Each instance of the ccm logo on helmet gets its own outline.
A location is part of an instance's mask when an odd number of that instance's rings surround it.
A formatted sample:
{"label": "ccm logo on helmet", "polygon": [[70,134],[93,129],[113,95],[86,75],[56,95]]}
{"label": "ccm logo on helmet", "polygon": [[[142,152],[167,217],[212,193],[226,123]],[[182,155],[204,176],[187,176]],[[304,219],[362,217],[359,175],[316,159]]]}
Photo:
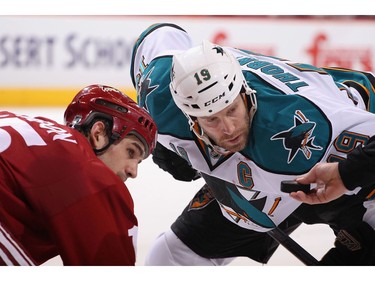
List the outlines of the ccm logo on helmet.
{"label": "ccm logo on helmet", "polygon": [[206,107],[209,106],[214,103],[215,103],[221,99],[221,98],[225,97],[225,93],[222,93],[222,94],[216,97],[211,100],[204,103],[205,108]]}

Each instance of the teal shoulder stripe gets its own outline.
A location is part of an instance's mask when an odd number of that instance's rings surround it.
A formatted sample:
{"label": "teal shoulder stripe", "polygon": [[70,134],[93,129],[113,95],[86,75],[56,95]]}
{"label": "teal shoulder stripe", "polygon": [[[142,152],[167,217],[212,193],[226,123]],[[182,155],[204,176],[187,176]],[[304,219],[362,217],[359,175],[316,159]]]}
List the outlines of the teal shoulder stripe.
{"label": "teal shoulder stripe", "polygon": [[130,70],[130,74],[134,88],[136,85],[135,77],[133,77],[134,69],[134,62],[137,51],[139,46],[144,40],[148,35],[159,28],[166,26],[172,27],[183,31],[186,32],[186,31],[177,25],[170,23],[157,23],[150,26],[140,34],[133,47],[132,52],[131,63]]}

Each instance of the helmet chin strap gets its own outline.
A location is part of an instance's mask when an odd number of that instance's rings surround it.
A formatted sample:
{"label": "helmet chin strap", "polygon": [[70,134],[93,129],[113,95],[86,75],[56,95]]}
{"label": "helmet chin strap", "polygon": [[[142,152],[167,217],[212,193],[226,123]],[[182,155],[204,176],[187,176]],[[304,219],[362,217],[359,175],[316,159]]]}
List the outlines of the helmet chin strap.
{"label": "helmet chin strap", "polygon": [[97,155],[98,155],[102,153],[106,150],[108,149],[108,148],[112,143],[109,142],[108,144],[103,147],[99,149],[97,149],[93,148],[93,150],[96,156]]}
{"label": "helmet chin strap", "polygon": [[245,86],[246,92],[244,93],[248,96],[249,96],[250,101],[249,118],[250,127],[251,127],[252,121],[255,114],[257,110],[257,101],[255,93],[256,95],[256,90],[254,90],[248,86],[246,88]]}
{"label": "helmet chin strap", "polygon": [[118,136],[114,134],[113,133],[109,139],[108,143],[106,145],[99,149],[93,148],[93,150],[96,156],[97,155],[98,155],[106,151],[109,147],[111,145],[117,140],[119,139],[119,136]]}

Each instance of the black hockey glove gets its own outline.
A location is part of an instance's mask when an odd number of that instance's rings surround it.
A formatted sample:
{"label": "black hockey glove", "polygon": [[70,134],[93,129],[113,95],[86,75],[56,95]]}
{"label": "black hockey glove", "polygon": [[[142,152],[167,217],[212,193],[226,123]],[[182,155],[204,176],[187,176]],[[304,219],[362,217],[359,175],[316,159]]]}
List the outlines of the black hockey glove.
{"label": "black hockey glove", "polygon": [[169,150],[159,143],[158,142],[152,154],[152,158],[154,163],[158,165],[160,168],[169,173],[176,179],[182,181],[186,181],[188,182],[200,178],[200,174],[194,169],[190,165],[187,161],[175,153],[173,151]]}
{"label": "black hockey glove", "polygon": [[365,222],[362,222],[359,226],[355,227],[348,228],[340,230],[337,235],[335,241],[335,247],[331,249],[326,253],[322,259],[319,264],[324,265],[375,265],[375,232],[373,228]]}

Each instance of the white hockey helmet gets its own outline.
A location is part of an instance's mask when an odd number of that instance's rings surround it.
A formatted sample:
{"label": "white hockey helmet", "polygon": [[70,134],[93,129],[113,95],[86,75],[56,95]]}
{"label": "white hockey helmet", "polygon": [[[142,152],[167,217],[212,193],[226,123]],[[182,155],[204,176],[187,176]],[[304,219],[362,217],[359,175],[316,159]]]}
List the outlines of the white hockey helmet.
{"label": "white hockey helmet", "polygon": [[204,40],[201,44],[184,52],[174,55],[171,73],[171,79],[170,88],[172,96],[176,104],[186,115],[196,117],[210,116],[220,111],[232,103],[241,91],[242,87],[247,91],[252,91],[248,86],[243,75],[240,65],[233,55],[229,52],[226,52],[223,48]]}

